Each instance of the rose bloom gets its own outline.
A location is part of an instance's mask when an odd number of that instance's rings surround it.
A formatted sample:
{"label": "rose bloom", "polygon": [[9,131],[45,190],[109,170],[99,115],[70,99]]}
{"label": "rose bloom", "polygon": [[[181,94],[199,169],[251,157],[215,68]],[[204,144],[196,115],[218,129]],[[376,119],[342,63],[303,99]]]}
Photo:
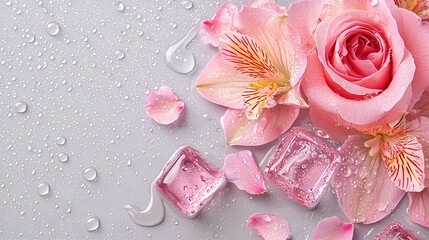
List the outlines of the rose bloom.
{"label": "rose bloom", "polygon": [[287,12],[289,23],[299,31],[302,42],[308,55],[308,66],[303,79],[302,85],[310,106],[310,116],[315,125],[325,131],[333,138],[337,140],[345,140],[347,136],[399,119],[403,114],[409,112],[428,86],[429,82],[429,45],[427,41],[429,37],[429,23],[425,21],[417,14],[407,9],[398,7],[393,0],[389,1],[339,0],[324,1],[303,0],[292,3]]}

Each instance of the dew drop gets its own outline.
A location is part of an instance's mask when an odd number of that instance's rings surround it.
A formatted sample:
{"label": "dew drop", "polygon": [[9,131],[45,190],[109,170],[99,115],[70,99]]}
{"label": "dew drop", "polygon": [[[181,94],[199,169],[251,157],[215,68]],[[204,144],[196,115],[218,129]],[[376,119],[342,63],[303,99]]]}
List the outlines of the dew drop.
{"label": "dew drop", "polygon": [[183,0],[182,3],[185,8],[185,9],[190,10],[188,9],[192,9],[193,5],[193,2],[190,0]]}
{"label": "dew drop", "polygon": [[60,136],[56,138],[56,144],[59,145],[64,145],[66,142],[66,138],[64,136]]}
{"label": "dew drop", "polygon": [[116,11],[117,10],[119,12],[124,12],[125,8],[125,6],[123,2],[119,1],[115,4]]}
{"label": "dew drop", "polygon": [[35,36],[32,34],[28,34],[27,36],[26,34],[26,39],[28,43],[33,43],[35,40]]}
{"label": "dew drop", "polygon": [[46,31],[49,35],[54,36],[58,35],[60,32],[60,25],[56,22],[50,22],[47,25],[47,27]]}
{"label": "dew drop", "polygon": [[20,102],[16,102],[15,105],[15,111],[18,113],[25,113],[27,111],[27,107],[28,108],[26,103],[22,101],[18,101]]}
{"label": "dew drop", "polygon": [[50,190],[50,185],[48,183],[44,182],[38,185],[37,192],[40,196],[45,196],[49,194]]}
{"label": "dew drop", "polygon": [[59,153],[57,156],[58,160],[63,163],[67,162],[69,160],[69,156],[65,153]]}
{"label": "dew drop", "polygon": [[196,24],[185,36],[184,38],[169,47],[166,52],[166,64],[175,71],[182,74],[186,74],[191,72],[195,67],[195,59],[193,53],[187,49],[187,46],[197,34],[197,29]]}
{"label": "dew drop", "polygon": [[85,169],[82,174],[83,178],[88,181],[94,181],[97,177],[97,170],[93,167],[89,167]]}
{"label": "dew drop", "polygon": [[90,232],[98,230],[100,226],[100,222],[99,218],[94,216],[95,217],[91,217],[86,220],[86,225],[85,223],[86,230]]}
{"label": "dew drop", "polygon": [[125,53],[121,50],[117,50],[115,53],[115,54],[117,58],[117,59],[121,60],[125,58]]}
{"label": "dew drop", "polygon": [[370,5],[374,7],[375,6],[378,4],[378,0],[370,0]]}

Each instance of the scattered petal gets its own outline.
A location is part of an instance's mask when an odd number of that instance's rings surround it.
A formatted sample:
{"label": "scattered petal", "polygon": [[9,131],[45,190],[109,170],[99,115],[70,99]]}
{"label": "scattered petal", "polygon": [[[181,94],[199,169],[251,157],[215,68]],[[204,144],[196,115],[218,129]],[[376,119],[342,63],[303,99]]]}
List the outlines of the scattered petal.
{"label": "scattered petal", "polygon": [[409,216],[412,221],[416,223],[424,226],[429,228],[429,188],[425,188],[422,192],[418,192],[416,193],[412,192],[408,193],[409,201],[409,205],[407,211]]}
{"label": "scattered petal", "polygon": [[258,213],[249,217],[248,221],[247,219],[248,226],[255,230],[256,232],[266,240],[286,240],[291,238],[291,231],[289,225],[287,221],[277,216],[272,214],[262,213]]}
{"label": "scattered petal", "polygon": [[223,170],[225,174],[229,181],[233,183],[241,190],[243,190],[251,194],[262,194],[266,191],[265,182],[262,174],[259,168],[256,163],[251,151],[247,150],[244,150],[237,153],[227,155],[225,159]]}
{"label": "scattered petal", "polygon": [[396,222],[392,222],[381,232],[374,236],[373,240],[394,240],[398,239],[398,240],[402,239],[413,240],[419,240],[419,238],[410,230],[402,226],[400,223]]}
{"label": "scattered petal", "polygon": [[257,120],[249,120],[243,110],[229,109],[225,112],[223,119],[223,124],[225,131],[227,142],[230,145],[257,146],[265,144],[276,139],[287,130],[288,130],[298,116],[299,112],[299,107],[292,105],[289,106],[285,105],[277,105],[276,107],[264,109],[262,113]]}
{"label": "scattered petal", "polygon": [[317,224],[316,229],[313,235],[313,240],[352,240],[354,227],[352,223],[346,223],[342,221],[339,217],[335,216],[332,217],[324,218]]}
{"label": "scattered petal", "polygon": [[147,98],[146,110],[146,114],[151,118],[160,124],[168,125],[172,123],[178,119],[180,115],[184,108],[184,102],[173,93],[171,89],[167,86],[163,86],[156,90],[150,92]]}
{"label": "scattered petal", "polygon": [[369,156],[369,149],[363,145],[369,138],[354,135],[348,138],[341,148],[341,153],[343,160],[334,178],[334,188],[341,208],[350,221],[355,222],[360,222],[367,224],[377,222],[393,211],[393,210],[405,194],[405,192],[395,186],[389,178],[385,163],[378,154],[374,156]]}

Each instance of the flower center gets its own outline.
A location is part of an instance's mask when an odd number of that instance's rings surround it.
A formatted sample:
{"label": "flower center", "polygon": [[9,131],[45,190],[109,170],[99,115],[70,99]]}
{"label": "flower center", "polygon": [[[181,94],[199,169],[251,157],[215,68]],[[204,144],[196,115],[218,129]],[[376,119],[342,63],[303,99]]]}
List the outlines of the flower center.
{"label": "flower center", "polygon": [[275,98],[281,92],[285,91],[285,87],[279,87],[277,83],[272,81],[257,80],[256,82],[251,82],[248,87],[244,90],[242,94],[243,100],[245,104],[245,112],[247,117],[252,120],[256,119],[261,115],[263,108],[272,108],[277,104]]}
{"label": "flower center", "polygon": [[396,5],[399,7],[406,9],[415,13],[424,20],[428,20],[429,18],[429,1],[425,0],[395,0]]}

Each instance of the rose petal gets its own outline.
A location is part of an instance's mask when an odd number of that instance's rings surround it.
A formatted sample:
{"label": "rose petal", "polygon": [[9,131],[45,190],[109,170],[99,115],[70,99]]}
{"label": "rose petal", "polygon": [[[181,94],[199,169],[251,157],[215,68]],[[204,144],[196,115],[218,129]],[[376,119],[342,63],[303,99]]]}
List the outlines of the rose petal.
{"label": "rose petal", "polygon": [[251,215],[247,221],[248,226],[255,230],[256,232],[266,240],[287,240],[291,238],[291,231],[289,225],[287,221],[273,214],[261,213]]}
{"label": "rose petal", "polygon": [[299,107],[292,105],[277,105],[276,107],[264,109],[261,115],[257,120],[249,120],[246,116],[243,110],[227,109],[223,118],[223,124],[228,145],[258,146],[273,141],[286,131],[293,124],[299,113]]}
{"label": "rose petal", "polygon": [[146,114],[151,118],[160,124],[164,124],[165,125],[170,124],[177,120],[180,116],[180,115],[184,108],[184,102],[173,93],[171,89],[167,86],[163,86],[156,90],[150,92],[147,98],[146,110]]}
{"label": "rose petal", "polygon": [[250,150],[244,150],[237,153],[227,155],[225,159],[223,170],[225,174],[229,181],[233,183],[241,190],[243,190],[251,194],[263,194],[266,190],[264,178],[259,168],[256,164],[255,160]]}
{"label": "rose petal", "polygon": [[352,240],[354,227],[353,224],[343,222],[337,215],[332,217],[324,218],[318,223],[314,232],[313,237],[314,240]]}
{"label": "rose petal", "polygon": [[206,20],[201,23],[200,32],[200,37],[203,42],[207,44],[210,44],[215,47],[218,47],[219,43],[218,39],[220,35],[223,31],[227,31],[234,30],[233,21],[233,16],[235,12],[236,14],[237,9],[236,5],[230,2],[226,2],[220,6],[214,16],[211,20]]}
{"label": "rose petal", "polygon": [[405,192],[396,187],[390,180],[384,163],[379,154],[373,157],[369,156],[369,149],[364,146],[364,142],[368,140],[362,136],[351,136],[346,141],[341,148],[341,152],[343,160],[334,178],[334,188],[341,208],[350,221],[355,222],[361,222],[367,224],[377,222],[393,211],[393,210],[402,198]]}
{"label": "rose petal", "polygon": [[429,228],[429,188],[425,188],[422,192],[412,192],[408,193],[409,201],[409,205],[407,211],[409,216],[412,221],[416,223],[424,226]]}

